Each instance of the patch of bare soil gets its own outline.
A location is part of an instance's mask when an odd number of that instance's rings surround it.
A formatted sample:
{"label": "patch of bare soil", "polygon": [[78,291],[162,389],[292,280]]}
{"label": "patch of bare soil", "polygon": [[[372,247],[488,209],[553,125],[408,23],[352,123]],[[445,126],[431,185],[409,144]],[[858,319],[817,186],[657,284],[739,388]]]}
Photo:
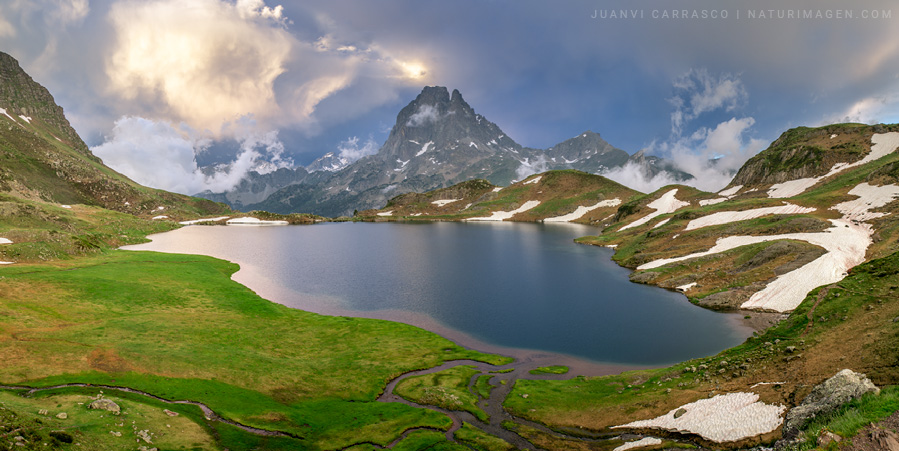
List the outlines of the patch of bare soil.
{"label": "patch of bare soil", "polygon": [[850,440],[844,440],[838,448],[842,451],[899,451],[899,412],[897,412],[886,419],[876,424],[871,424],[863,429],[854,437]]}

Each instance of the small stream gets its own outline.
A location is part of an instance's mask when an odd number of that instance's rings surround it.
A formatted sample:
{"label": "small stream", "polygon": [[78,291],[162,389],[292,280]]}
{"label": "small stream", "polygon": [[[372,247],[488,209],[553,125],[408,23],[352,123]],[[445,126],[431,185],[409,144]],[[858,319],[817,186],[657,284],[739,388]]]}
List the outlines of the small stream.
{"label": "small stream", "polygon": [[[570,373],[558,375],[552,374],[533,375],[528,372],[542,365],[538,362],[518,361],[506,365],[498,366],[471,360],[453,360],[432,368],[406,373],[389,382],[384,391],[377,401],[382,402],[399,402],[413,407],[430,409],[447,415],[453,422],[452,426],[446,433],[446,439],[456,442],[454,434],[466,422],[490,434],[500,438],[520,449],[542,450],[516,433],[501,426],[504,421],[511,421],[537,429],[557,437],[578,440],[601,440],[619,436],[621,434],[613,434],[589,439],[563,434],[548,428],[541,424],[513,416],[503,409],[503,405],[518,379],[545,380],[563,380],[572,377]],[[489,382],[492,387],[489,399],[478,398],[477,406],[487,413],[490,423],[485,423],[466,411],[449,410],[430,405],[419,404],[408,400],[394,393],[398,384],[407,378],[440,372],[458,366],[474,366],[479,372],[470,379],[468,386],[469,391],[475,394],[473,387],[479,377],[483,375],[493,376]],[[496,372],[510,369],[513,371],[500,373]]]}

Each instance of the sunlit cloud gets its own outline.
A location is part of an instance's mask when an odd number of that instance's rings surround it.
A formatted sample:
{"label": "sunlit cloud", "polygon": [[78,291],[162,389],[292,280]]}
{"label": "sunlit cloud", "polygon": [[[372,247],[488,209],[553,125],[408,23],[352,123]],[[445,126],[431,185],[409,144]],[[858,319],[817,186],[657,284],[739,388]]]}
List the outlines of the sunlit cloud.
{"label": "sunlit cloud", "polygon": [[223,123],[249,113],[261,118],[280,115],[273,88],[274,80],[285,71],[285,65],[296,40],[280,26],[280,9],[272,10],[261,7],[260,2],[239,2],[235,5],[215,0],[157,0],[118,2],[111,7],[109,19],[115,30],[115,47],[106,62],[106,74],[109,80],[108,89],[117,96],[132,101],[134,110],[142,110],[141,105],[158,106],[160,98],[164,103],[162,111],[151,111],[160,116],[189,123],[193,127],[217,132]]}
{"label": "sunlit cloud", "polygon": [[251,171],[266,173],[285,167],[291,167],[294,163],[284,156],[284,146],[278,139],[277,132],[251,133],[239,138],[240,151],[234,161],[204,172],[196,163],[196,154],[209,146],[211,140],[182,123],[178,125],[163,121],[156,121],[139,117],[123,117],[116,121],[111,134],[104,143],[91,149],[106,164],[141,184],[184,194],[194,194],[206,190],[219,192],[231,189]]}

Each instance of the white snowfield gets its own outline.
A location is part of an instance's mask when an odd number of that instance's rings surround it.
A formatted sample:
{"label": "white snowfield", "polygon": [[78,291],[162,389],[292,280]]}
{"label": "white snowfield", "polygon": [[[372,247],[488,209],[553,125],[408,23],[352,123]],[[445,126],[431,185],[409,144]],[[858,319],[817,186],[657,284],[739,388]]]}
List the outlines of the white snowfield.
{"label": "white snowfield", "polygon": [[653,228],[654,229],[658,228],[668,223],[669,222],[671,218],[667,218],[663,220],[654,225]]}
{"label": "white snowfield", "polygon": [[435,144],[434,143],[433,141],[429,141],[428,143],[424,144],[419,152],[417,152],[415,156],[417,157],[422,155],[428,151],[431,145]]}
{"label": "white snowfield", "polygon": [[523,183],[523,185],[531,184],[535,184],[539,182],[542,178],[542,175],[534,178]]}
{"label": "white snowfield", "polygon": [[697,285],[697,282],[693,282],[691,283],[679,286],[676,287],[676,290],[682,292],[686,292]]}
{"label": "white snowfield", "polygon": [[863,182],[848,192],[860,198],[831,207],[843,214],[843,218],[830,220],[832,227],[821,232],[788,234],[765,236],[734,236],[719,238],[711,249],[685,256],[658,260],[639,266],[638,270],[655,268],[670,263],[723,252],[742,246],[784,239],[804,241],[823,248],[828,252],[815,260],[795,270],[780,276],[744,303],[741,308],[786,312],[795,309],[810,291],[819,286],[838,282],[844,278],[848,270],[864,261],[867,249],[872,242],[873,227],[863,221],[883,216],[887,213],[876,213],[869,210],[882,207],[899,197],[899,186],[891,185],[876,187]]}
{"label": "white snowfield", "polygon": [[503,188],[504,187],[496,187],[491,191],[494,193],[500,192]]}
{"label": "white snowfield", "polygon": [[377,213],[377,216],[389,216],[393,215],[393,210],[389,211]]}
{"label": "white snowfield", "polygon": [[0,108],[0,114],[2,114],[9,118],[11,120],[19,125],[17,121],[10,115],[8,113],[6,109],[2,108]]}
{"label": "white snowfield", "polygon": [[0,245],[5,244],[13,244],[13,242],[7,238],[0,238]]}
{"label": "white snowfield", "polygon": [[268,225],[287,225],[290,223],[288,221],[280,220],[261,220],[257,218],[253,217],[243,217],[231,219],[226,222],[227,225],[251,225],[255,226]]}
{"label": "white snowfield", "polygon": [[647,204],[647,207],[657,210],[619,229],[621,231],[631,228],[640,226],[648,222],[656,217],[664,214],[671,213],[685,206],[689,206],[689,202],[679,201],[675,196],[678,190],[677,188],[676,188],[669,191],[654,201]]}
{"label": "white snowfield", "polygon": [[[682,406],[654,419],[637,421],[612,428],[655,428],[675,432],[696,434],[708,440],[719,443],[735,441],[760,435],[776,430],[783,421],[782,415],[787,407],[782,405],[771,405],[758,401],[759,397],[756,393],[737,392],[699,400]],[[675,419],[674,415],[680,408],[687,411]]]}
{"label": "white snowfield", "polygon": [[517,214],[527,211],[536,207],[540,204],[540,201],[531,200],[526,202],[518,208],[512,211],[498,211],[492,212],[491,216],[487,217],[477,217],[464,219],[466,221],[501,221],[511,218]]}
{"label": "white snowfield", "polygon": [[645,437],[639,440],[628,442],[613,449],[613,451],[626,451],[632,449],[658,445],[662,444],[662,440],[654,437]]}
{"label": "white snowfield", "polygon": [[154,220],[161,220],[170,218],[166,215],[158,215],[160,216],[156,216],[150,219]]}
{"label": "white snowfield", "polygon": [[736,185],[736,186],[729,188],[730,189],[720,191],[718,194],[719,195],[727,198],[735,196],[739,191],[739,190],[743,188],[743,185]]}
{"label": "white snowfield", "polygon": [[713,205],[729,200],[729,198],[727,197],[722,197],[718,198],[701,200],[699,202],[700,206],[704,206]]}
{"label": "white snowfield", "polygon": [[444,200],[437,200],[430,203],[439,207],[442,207],[448,204],[458,201],[462,199],[448,199]]}
{"label": "white snowfield", "polygon": [[185,225],[194,225],[199,223],[210,222],[216,222],[230,218],[227,216],[221,216],[223,217],[208,218],[196,219],[198,220],[182,221],[178,224]]}
{"label": "white snowfield", "polygon": [[796,214],[809,213],[817,210],[814,208],[797,206],[786,202],[784,205],[776,207],[770,207],[739,211],[730,211],[718,212],[692,220],[688,224],[684,230],[688,231],[708,226],[725,224],[733,222],[748,220],[770,215],[781,214]]}
{"label": "white snowfield", "polygon": [[591,211],[604,207],[614,207],[620,205],[622,201],[618,198],[605,200],[599,202],[591,206],[578,206],[574,212],[561,216],[543,219],[544,222],[570,222],[579,219]]}
{"label": "white snowfield", "polygon": [[824,179],[850,168],[860,166],[877,160],[895,151],[899,145],[899,132],[891,132],[883,134],[874,134],[871,139],[872,144],[870,152],[862,159],[853,163],[836,163],[827,174],[819,177],[798,179],[778,184],[772,185],[768,191],[769,198],[786,198],[795,196],[800,194]]}

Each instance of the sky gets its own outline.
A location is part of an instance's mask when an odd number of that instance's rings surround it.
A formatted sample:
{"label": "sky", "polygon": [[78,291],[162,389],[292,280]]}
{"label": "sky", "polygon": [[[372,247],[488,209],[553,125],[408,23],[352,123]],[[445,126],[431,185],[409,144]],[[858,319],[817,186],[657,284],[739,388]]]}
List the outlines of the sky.
{"label": "sky", "polygon": [[[713,191],[725,185],[730,172],[791,127],[844,122],[899,123],[899,9],[888,0],[847,2],[815,0],[788,1],[654,0],[616,1],[481,0],[303,0],[1,0],[0,5],[0,50],[13,55],[33,78],[49,89],[83,139],[107,164],[142,183],[184,193],[228,190],[252,169],[261,172],[307,164],[329,151],[355,158],[375,152],[386,139],[397,113],[427,85],[459,89],[468,103],[522,145],[544,149],[590,129],[629,154],[641,150],[671,159],[696,176],[699,188]],[[626,167],[611,175],[645,192],[668,180],[645,180]],[[216,172],[200,169],[215,164]]]}

